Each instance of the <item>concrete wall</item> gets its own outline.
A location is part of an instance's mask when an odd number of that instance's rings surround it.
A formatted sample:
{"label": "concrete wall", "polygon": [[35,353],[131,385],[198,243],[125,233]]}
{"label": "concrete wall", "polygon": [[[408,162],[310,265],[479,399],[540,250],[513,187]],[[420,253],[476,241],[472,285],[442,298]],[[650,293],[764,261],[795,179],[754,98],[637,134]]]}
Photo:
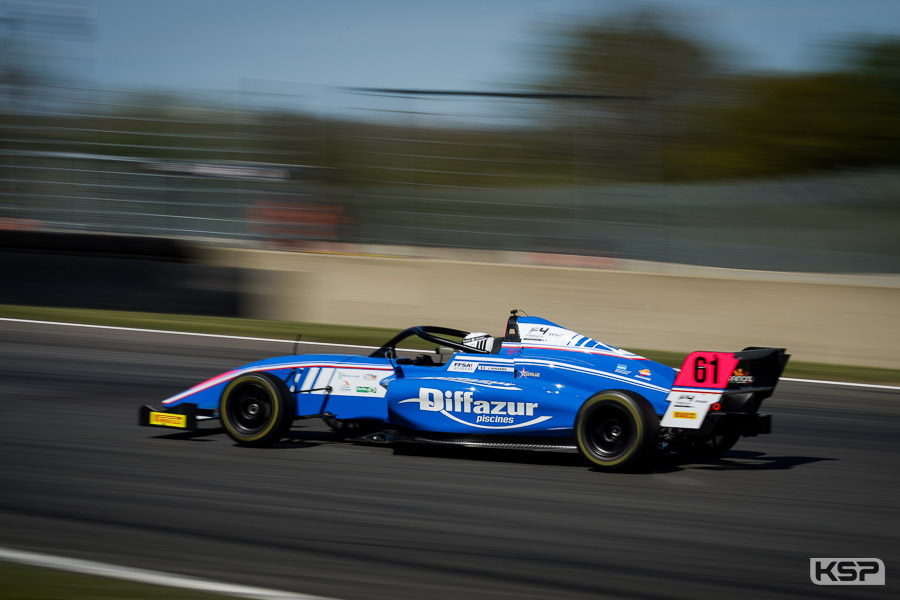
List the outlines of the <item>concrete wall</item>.
{"label": "concrete wall", "polygon": [[206,248],[198,251],[202,261],[214,266],[245,269],[242,314],[252,317],[401,328],[415,324],[434,324],[501,334],[510,308],[518,308],[619,347],[683,351],[694,350],[737,350],[750,345],[787,347],[796,360],[899,368],[897,335],[900,331],[900,285],[896,277],[798,275],[665,266],[660,273],[409,258]]}

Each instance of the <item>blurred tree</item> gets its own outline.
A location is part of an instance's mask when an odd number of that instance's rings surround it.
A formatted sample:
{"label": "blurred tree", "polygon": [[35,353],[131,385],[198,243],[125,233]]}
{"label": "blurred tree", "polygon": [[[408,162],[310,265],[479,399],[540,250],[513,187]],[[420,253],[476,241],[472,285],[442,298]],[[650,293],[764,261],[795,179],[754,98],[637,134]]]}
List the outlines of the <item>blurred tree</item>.
{"label": "blurred tree", "polygon": [[722,58],[728,51],[710,46],[691,33],[685,20],[670,12],[646,9],[592,21],[571,23],[553,30],[549,43],[539,47],[545,66],[538,86],[558,93],[628,96],[627,100],[561,100],[550,118],[558,129],[571,131],[573,175],[576,179],[617,177],[632,180],[729,178],[900,164],[900,38],[856,39],[836,46],[840,52],[821,72],[772,75],[726,72]]}
{"label": "blurred tree", "polygon": [[864,40],[850,47],[846,72],[858,76],[861,97],[859,105],[864,112],[860,115],[861,129],[866,138],[859,141],[869,148],[868,164],[882,165],[887,164],[895,165],[900,164],[900,36],[873,40]]}
{"label": "blurred tree", "polygon": [[550,63],[556,68],[542,85],[546,88],[573,93],[629,95],[644,98],[671,97],[695,92],[715,69],[716,62],[712,50],[687,35],[684,23],[677,14],[644,9],[638,12],[567,26],[557,33],[550,49]]}
{"label": "blurred tree", "polygon": [[573,130],[574,171],[587,178],[592,176],[655,180],[669,177],[664,160],[671,152],[669,145],[687,115],[688,107],[714,100],[721,70],[716,52],[690,34],[686,21],[677,14],[666,11],[644,9],[608,18],[565,25],[554,32],[549,47],[542,47],[547,67],[539,88],[562,93],[623,96],[622,100],[602,99],[577,101],[567,100],[559,104],[555,117],[560,126]]}
{"label": "blurred tree", "polygon": [[695,144],[672,159],[682,163],[680,170],[686,177],[699,178],[720,175],[733,177],[882,166],[900,164],[900,39],[889,39],[876,42],[866,41],[844,46],[844,56],[830,72],[793,74],[782,76],[746,76],[737,82],[737,104],[722,107],[705,115],[703,144]]}
{"label": "blurred tree", "polygon": [[850,46],[846,53],[847,57],[844,63],[846,71],[859,73],[865,77],[875,79],[878,84],[900,89],[900,37],[890,37],[873,40],[862,40]]}

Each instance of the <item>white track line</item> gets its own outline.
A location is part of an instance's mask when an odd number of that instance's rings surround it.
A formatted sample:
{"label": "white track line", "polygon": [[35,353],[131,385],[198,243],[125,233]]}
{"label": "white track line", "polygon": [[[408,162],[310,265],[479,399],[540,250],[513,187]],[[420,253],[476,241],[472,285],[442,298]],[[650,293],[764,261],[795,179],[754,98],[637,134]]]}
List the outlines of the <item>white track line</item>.
{"label": "white track line", "polygon": [[[380,346],[355,345],[323,342],[299,341],[276,338],[263,338],[243,336],[164,330],[88,324],[9,318],[0,317],[0,321],[36,324],[100,329],[133,332],[163,334],[238,340],[306,345],[325,346],[343,348],[365,349],[374,350]],[[422,349],[411,349],[397,348],[398,351],[413,352],[422,352]]]}
{"label": "white track line", "polygon": [[[342,348],[369,349],[378,349],[376,346],[353,345],[322,342],[296,341],[274,338],[262,338],[243,336],[175,331],[124,327],[35,320],[0,317],[0,321],[34,324],[89,328],[133,332],[177,335],[251,341],[323,346]],[[793,378],[783,377],[779,380],[784,381],[830,385],[892,390],[900,390],[900,386],[882,385]],[[397,348],[398,351],[413,352],[420,352],[422,350]]]}
{"label": "white track line", "polygon": [[881,389],[894,390],[900,390],[900,386],[895,386],[870,384],[842,382],[794,378],[781,377],[779,381],[786,381],[808,383],[834,385]]}
{"label": "white track line", "polygon": [[363,349],[378,349],[372,346],[354,345],[320,342],[298,341],[274,338],[264,338],[241,336],[177,331],[127,327],[47,321],[10,318],[4,318],[0,317],[0,321],[48,325],[76,327],[146,333],[152,333],[225,339],[268,342],[308,345],[319,345],[337,347]]}
{"label": "white track line", "polygon": [[32,566],[68,571],[83,574],[124,580],[147,584],[213,593],[240,598],[259,600],[337,600],[332,598],[226,583],[157,571],[119,566],[110,564],[18,550],[9,548],[0,547],[0,560]]}

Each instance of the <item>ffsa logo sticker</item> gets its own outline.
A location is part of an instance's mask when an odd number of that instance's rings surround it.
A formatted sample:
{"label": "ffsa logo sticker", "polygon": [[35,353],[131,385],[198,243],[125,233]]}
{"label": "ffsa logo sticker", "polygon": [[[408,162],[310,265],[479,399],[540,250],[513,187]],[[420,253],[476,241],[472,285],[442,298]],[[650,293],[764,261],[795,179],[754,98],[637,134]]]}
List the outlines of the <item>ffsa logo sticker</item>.
{"label": "ffsa logo sticker", "polygon": [[817,585],[885,585],[885,567],[883,562],[876,558],[810,558],[810,580]]}
{"label": "ffsa logo sticker", "polygon": [[420,411],[438,413],[457,422],[471,427],[485,429],[512,429],[530,426],[549,420],[551,416],[539,416],[520,423],[518,417],[535,417],[535,411],[540,405],[536,402],[500,401],[475,398],[474,391],[453,391],[426,388],[419,389],[419,397],[402,400],[398,404],[417,403]]}

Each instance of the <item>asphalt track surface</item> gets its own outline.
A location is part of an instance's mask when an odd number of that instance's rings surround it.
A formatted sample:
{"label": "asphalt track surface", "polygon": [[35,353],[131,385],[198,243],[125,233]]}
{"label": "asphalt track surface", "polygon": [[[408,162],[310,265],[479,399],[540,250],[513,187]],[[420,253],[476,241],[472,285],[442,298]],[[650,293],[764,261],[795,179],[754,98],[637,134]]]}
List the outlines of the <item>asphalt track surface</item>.
{"label": "asphalt track surface", "polygon": [[[290,345],[2,322],[0,326],[0,446],[0,542],[2,546],[349,600],[399,599],[682,598],[894,597],[900,554],[898,459],[900,447],[900,394],[890,390],[853,389],[785,382],[765,406],[774,416],[774,434],[744,439],[721,461],[689,465],[664,457],[649,474],[610,474],[590,471],[573,455],[462,449],[396,450],[339,442],[317,421],[298,421],[289,439],[270,449],[237,448],[219,429],[194,437],[136,426],[137,406],[153,403],[220,372],[261,357],[290,353]],[[815,587],[809,579],[809,557],[877,557],[886,564],[886,587]]]}

